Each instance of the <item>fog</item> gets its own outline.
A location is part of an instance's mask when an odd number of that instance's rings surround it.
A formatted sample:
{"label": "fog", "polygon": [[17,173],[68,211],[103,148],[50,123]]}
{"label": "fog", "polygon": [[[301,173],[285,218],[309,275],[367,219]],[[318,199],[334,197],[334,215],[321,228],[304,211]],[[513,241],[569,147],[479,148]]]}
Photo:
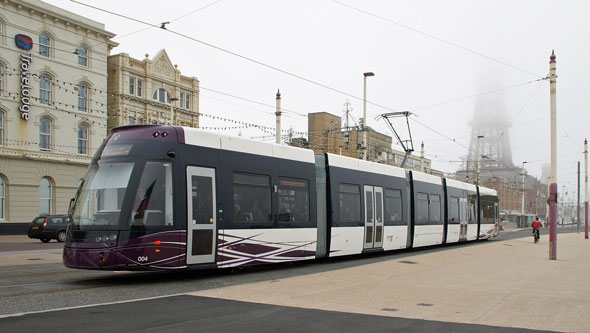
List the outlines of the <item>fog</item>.
{"label": "fog", "polygon": [[[412,111],[411,124],[415,148],[424,142],[427,156],[433,160],[433,168],[453,173],[467,154],[472,134],[469,122],[478,115],[475,107],[478,96],[492,95],[506,115],[514,163],[519,166],[524,160],[529,173],[540,177],[542,164],[550,162],[549,101],[549,80],[541,80],[549,73],[549,58],[553,49],[557,57],[558,183],[574,189],[576,182],[576,161],[583,161],[583,144],[590,118],[590,81],[584,78],[590,71],[590,21],[586,17],[590,10],[588,1],[377,1],[329,0],[267,1],[259,0],[140,1],[80,0],[85,3],[153,24],[170,21],[166,30],[155,28],[65,0],[52,0],[47,2],[103,23],[107,30],[117,34],[119,45],[111,54],[126,52],[139,60],[164,48],[183,75],[198,77],[202,89],[200,97],[201,126],[263,140],[272,133],[244,127],[228,119],[274,127],[274,106],[277,89],[281,91],[284,113],[282,129],[293,128],[297,136],[304,136],[307,131],[307,113],[323,111],[342,116],[345,100],[350,101],[355,119],[362,118],[363,72],[374,72],[375,76],[367,79],[368,125],[385,134],[392,135],[384,122],[375,120],[379,114],[395,111]],[[210,89],[269,105],[261,105],[214,92]],[[173,31],[194,38],[188,40]]]}

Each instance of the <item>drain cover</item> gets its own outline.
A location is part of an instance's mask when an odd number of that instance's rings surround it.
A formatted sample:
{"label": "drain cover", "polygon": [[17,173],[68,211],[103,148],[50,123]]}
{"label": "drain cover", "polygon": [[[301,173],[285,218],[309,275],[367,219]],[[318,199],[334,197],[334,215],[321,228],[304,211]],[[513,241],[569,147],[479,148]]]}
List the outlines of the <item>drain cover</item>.
{"label": "drain cover", "polygon": [[400,263],[409,264],[416,264],[419,262],[411,261],[403,260],[405,261],[399,261]]}
{"label": "drain cover", "polygon": [[425,303],[420,303],[416,305],[420,306],[433,306],[433,304]]}

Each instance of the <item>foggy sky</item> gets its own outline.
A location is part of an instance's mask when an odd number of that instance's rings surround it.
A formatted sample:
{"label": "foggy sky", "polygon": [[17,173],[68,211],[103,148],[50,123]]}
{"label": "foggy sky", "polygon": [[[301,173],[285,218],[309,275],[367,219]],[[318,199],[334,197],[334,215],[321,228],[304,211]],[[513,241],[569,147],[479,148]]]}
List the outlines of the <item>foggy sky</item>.
{"label": "foggy sky", "polygon": [[[588,1],[435,1],[273,0],[118,1],[106,0],[80,0],[85,3],[156,24],[170,20],[169,29],[357,97],[351,97],[155,28],[124,36],[147,26],[64,0],[46,0],[51,4],[104,23],[107,30],[123,37],[113,39],[121,44],[111,54],[126,52],[140,60],[148,52],[151,58],[163,47],[184,75],[198,77],[201,85],[200,113],[274,127],[274,108],[251,103],[205,90],[212,89],[274,106],[277,89],[281,91],[283,108],[297,113],[286,112],[281,128],[307,132],[307,113],[324,111],[341,116],[345,101],[350,99],[355,119],[362,117],[363,72],[375,72],[367,81],[367,100],[388,109],[368,104],[368,125],[391,136],[384,122],[374,120],[379,114],[393,111],[411,111],[415,114],[411,126],[415,148],[424,140],[427,156],[433,160],[432,167],[447,172],[455,172],[467,154],[471,133],[468,123],[475,115],[476,97],[466,97],[497,89],[495,99],[501,100],[508,119],[513,161],[517,166],[526,160],[528,173],[541,177],[541,165],[550,160],[549,103],[549,80],[540,80],[549,73],[549,57],[554,48],[557,57],[558,185],[571,187],[570,196],[576,185],[576,161],[583,161],[583,143],[590,120],[590,81],[586,77],[590,71],[590,21],[586,18],[590,10]],[[235,124],[202,116],[201,127],[231,127]],[[234,129],[228,133],[259,138],[270,134],[254,129]],[[180,19],[175,19],[209,4],[213,5]],[[345,6],[353,6],[369,14]]]}

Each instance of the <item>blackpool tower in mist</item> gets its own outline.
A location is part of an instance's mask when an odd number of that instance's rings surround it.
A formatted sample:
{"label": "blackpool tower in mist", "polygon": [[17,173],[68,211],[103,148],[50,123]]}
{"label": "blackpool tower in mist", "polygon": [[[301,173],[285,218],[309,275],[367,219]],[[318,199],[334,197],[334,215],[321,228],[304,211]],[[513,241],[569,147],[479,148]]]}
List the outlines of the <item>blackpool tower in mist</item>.
{"label": "blackpool tower in mist", "polygon": [[504,101],[499,94],[490,94],[476,97],[474,114],[470,124],[472,131],[468,154],[465,165],[466,170],[475,170],[478,158],[477,154],[479,150],[480,160],[480,169],[510,169],[514,167],[510,145],[509,128],[509,121],[506,113]]}

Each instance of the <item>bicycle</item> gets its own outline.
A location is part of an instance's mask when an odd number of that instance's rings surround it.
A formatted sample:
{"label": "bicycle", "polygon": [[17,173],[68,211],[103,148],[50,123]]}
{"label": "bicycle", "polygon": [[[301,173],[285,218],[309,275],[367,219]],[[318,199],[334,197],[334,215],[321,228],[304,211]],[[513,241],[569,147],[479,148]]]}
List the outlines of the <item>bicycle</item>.
{"label": "bicycle", "polygon": [[540,234],[539,229],[534,229],[533,232],[534,243],[538,243],[538,242],[540,238]]}

